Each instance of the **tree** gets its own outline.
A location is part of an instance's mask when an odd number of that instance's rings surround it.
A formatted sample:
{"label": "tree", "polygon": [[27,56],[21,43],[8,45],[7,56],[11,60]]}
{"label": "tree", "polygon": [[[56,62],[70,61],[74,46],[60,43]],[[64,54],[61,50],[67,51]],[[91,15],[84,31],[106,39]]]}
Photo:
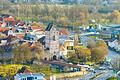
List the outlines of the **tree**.
{"label": "tree", "polygon": [[87,42],[87,47],[91,49],[95,47],[96,47],[96,45],[95,41],[91,40],[93,39],[88,39]]}
{"label": "tree", "polygon": [[82,46],[76,46],[75,49],[75,53],[77,56],[77,58],[84,62],[91,60],[90,59],[91,53],[90,49],[86,48]]}
{"label": "tree", "polygon": [[13,60],[16,62],[23,62],[21,63],[28,61],[30,61],[32,57],[32,54],[29,47],[27,43],[22,43],[24,44],[15,44],[13,50],[12,49],[13,55]]}
{"label": "tree", "polygon": [[91,60],[96,61],[94,62],[98,62],[104,60],[105,57],[108,53],[108,48],[106,44],[103,40],[97,40],[96,42],[96,46],[95,47],[91,49]]}
{"label": "tree", "polygon": [[4,61],[4,57],[5,51],[4,46],[0,46],[0,53],[2,57],[3,62]]}
{"label": "tree", "polygon": [[17,44],[12,45],[14,46],[12,52],[13,53],[12,56],[14,62],[15,62],[19,61],[20,55],[19,49],[19,45]]}
{"label": "tree", "polygon": [[109,16],[108,18],[109,18],[111,22],[119,24],[117,23],[120,23],[119,18],[120,20],[120,12],[118,10],[114,10]]}
{"label": "tree", "polygon": [[79,61],[79,60],[76,54],[74,53],[76,52],[69,52],[68,51],[67,56],[68,61],[76,63],[80,62]]}
{"label": "tree", "polygon": [[111,77],[110,77],[107,79],[105,80],[118,80],[118,78],[113,76]]}
{"label": "tree", "polygon": [[23,48],[22,55],[23,53],[23,60],[24,62],[29,61],[31,61],[32,57],[32,53],[29,46],[28,47],[28,43],[27,45],[22,45],[25,46],[21,48]]}
{"label": "tree", "polygon": [[106,43],[102,40],[97,40],[96,43],[96,47],[100,47],[99,46],[107,48],[107,47]]}
{"label": "tree", "polygon": [[91,51],[91,60],[97,62],[104,60],[105,56],[104,51],[104,47],[95,47],[97,48],[93,48]]}
{"label": "tree", "polygon": [[67,54],[69,62],[70,61],[72,61],[76,63],[79,62],[85,62],[90,60],[91,54],[90,50],[89,49],[82,46],[75,46],[75,52],[70,52]]}
{"label": "tree", "polygon": [[44,48],[42,44],[38,42],[36,42],[35,45],[35,53],[34,57],[38,60],[44,59]]}

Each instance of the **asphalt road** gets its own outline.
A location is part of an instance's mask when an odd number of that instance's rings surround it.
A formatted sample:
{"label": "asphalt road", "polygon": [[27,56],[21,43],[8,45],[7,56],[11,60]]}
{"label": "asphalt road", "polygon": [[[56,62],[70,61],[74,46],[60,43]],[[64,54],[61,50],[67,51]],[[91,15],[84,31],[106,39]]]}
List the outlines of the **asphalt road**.
{"label": "asphalt road", "polygon": [[109,49],[108,55],[106,57],[107,59],[111,59],[115,57],[116,56],[120,56],[120,53],[115,52]]}
{"label": "asphalt road", "polygon": [[94,79],[92,80],[105,80],[109,78],[110,77],[114,76],[115,74],[111,71],[106,71],[106,72],[98,76]]}

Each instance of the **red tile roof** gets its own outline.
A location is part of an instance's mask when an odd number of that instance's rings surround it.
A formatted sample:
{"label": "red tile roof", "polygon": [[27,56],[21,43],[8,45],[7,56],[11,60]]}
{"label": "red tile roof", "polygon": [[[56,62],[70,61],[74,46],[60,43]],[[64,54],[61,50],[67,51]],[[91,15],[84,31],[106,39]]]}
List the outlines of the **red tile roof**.
{"label": "red tile roof", "polygon": [[60,35],[69,35],[69,33],[66,29],[62,29],[59,31]]}
{"label": "red tile roof", "polygon": [[4,21],[9,22],[10,21],[14,21],[14,18],[4,18]]}
{"label": "red tile roof", "polygon": [[0,32],[4,32],[5,30],[9,30],[9,28],[0,28]]}
{"label": "red tile roof", "polygon": [[34,30],[39,29],[43,29],[41,27],[37,26],[32,26],[30,27]]}

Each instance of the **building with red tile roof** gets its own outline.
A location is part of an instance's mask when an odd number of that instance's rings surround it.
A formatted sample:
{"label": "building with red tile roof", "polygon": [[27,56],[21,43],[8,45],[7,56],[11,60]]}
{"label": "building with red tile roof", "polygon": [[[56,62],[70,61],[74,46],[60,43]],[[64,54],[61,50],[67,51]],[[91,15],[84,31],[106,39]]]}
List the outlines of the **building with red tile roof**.
{"label": "building with red tile roof", "polygon": [[4,32],[5,31],[10,29],[8,28],[4,28],[0,27],[0,32]]}
{"label": "building with red tile roof", "polygon": [[69,34],[68,30],[67,30],[63,28],[63,30],[62,28],[59,32],[60,35],[69,35]]}
{"label": "building with red tile roof", "polygon": [[5,17],[3,20],[6,22],[14,21],[14,19],[11,15],[10,17]]}

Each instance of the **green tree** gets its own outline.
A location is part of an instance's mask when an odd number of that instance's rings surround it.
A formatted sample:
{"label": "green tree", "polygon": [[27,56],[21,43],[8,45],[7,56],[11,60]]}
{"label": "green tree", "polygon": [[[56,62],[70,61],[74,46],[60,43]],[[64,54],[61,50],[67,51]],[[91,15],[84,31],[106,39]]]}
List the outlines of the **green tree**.
{"label": "green tree", "polygon": [[111,77],[105,80],[119,80],[117,78],[113,76],[114,77]]}

